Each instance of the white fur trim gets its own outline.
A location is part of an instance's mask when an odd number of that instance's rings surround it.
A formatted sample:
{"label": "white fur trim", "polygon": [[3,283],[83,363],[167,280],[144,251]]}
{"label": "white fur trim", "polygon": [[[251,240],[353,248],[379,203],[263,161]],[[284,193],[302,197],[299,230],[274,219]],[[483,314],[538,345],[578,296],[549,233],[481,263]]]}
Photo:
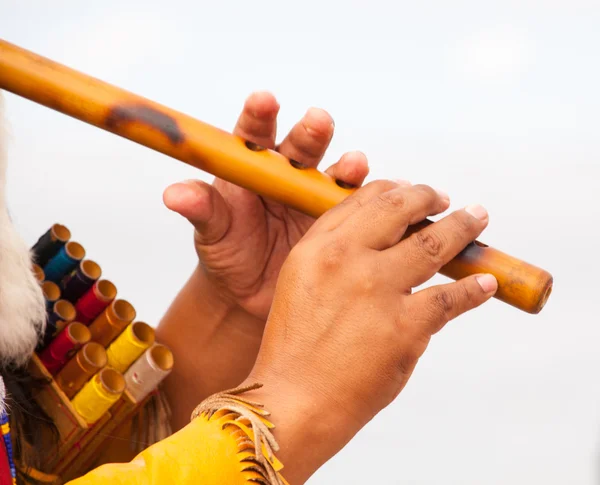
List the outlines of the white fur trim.
{"label": "white fur trim", "polygon": [[2,117],[2,100],[0,92],[0,364],[14,363],[20,365],[24,364],[33,352],[46,323],[45,303],[41,287],[34,276],[30,251],[16,230],[9,216],[5,199],[6,174],[7,162],[5,141],[5,127]]}

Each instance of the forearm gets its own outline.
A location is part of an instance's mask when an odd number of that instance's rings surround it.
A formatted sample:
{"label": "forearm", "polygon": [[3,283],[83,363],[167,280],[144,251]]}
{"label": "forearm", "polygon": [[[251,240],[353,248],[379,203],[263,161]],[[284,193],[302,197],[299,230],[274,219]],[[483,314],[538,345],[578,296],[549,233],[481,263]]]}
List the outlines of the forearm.
{"label": "forearm", "polygon": [[264,323],[235,306],[225,302],[206,279],[201,269],[197,268],[191,276],[174,301],[157,328],[157,337],[172,349],[177,363],[173,371],[166,381],[164,387],[173,412],[173,427],[179,429],[188,423],[192,411],[200,402],[210,395],[236,386],[246,378],[253,366],[259,349]]}

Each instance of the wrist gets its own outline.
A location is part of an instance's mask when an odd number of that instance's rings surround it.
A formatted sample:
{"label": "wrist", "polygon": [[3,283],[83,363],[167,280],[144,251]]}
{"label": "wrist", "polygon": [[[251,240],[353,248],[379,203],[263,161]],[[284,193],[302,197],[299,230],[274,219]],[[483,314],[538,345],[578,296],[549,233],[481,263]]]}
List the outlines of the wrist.
{"label": "wrist", "polygon": [[279,447],[276,455],[283,464],[282,476],[290,483],[297,485],[304,483],[324,464],[336,454],[350,441],[357,431],[355,423],[351,423],[340,409],[311,392],[310,387],[301,382],[289,382],[284,376],[269,371],[261,372],[253,371],[250,376],[242,383],[241,387],[260,382],[262,387],[248,393],[248,399],[262,404],[270,414],[267,418],[275,426],[273,433]]}
{"label": "wrist", "polygon": [[176,363],[173,370],[163,385],[172,410],[172,426],[177,430],[189,423],[189,416],[196,405],[210,395],[235,386],[250,373],[260,346],[263,325],[231,302],[226,300],[206,276],[199,266],[193,272],[171,305],[156,329],[157,339],[172,349]]}

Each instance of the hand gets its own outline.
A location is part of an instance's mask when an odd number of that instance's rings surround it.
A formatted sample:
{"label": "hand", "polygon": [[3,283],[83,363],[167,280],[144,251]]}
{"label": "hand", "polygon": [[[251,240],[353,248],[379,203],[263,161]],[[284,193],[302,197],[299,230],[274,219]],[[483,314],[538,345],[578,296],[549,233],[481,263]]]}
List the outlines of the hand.
{"label": "hand", "polygon": [[[282,205],[262,198],[244,189],[217,178],[211,186],[198,180],[173,185],[165,191],[164,200],[167,207],[187,218],[195,227],[195,245],[204,273],[225,300],[239,306],[253,316],[265,321],[269,311],[277,278],[281,267],[289,252],[313,223],[314,219]],[[279,145],[275,145],[277,118],[279,106],[274,97],[267,93],[256,93],[248,98],[233,133],[265,147],[279,150],[281,154],[312,167],[317,167],[330,143],[334,130],[333,120],[324,110],[310,109]],[[330,175],[353,186],[360,186],[369,172],[366,158],[362,153],[352,152],[346,154],[325,172]]]}
{"label": "hand", "polygon": [[281,449],[279,455],[285,466],[284,475],[290,483],[301,484],[320,466],[343,447],[367,422],[394,400],[404,387],[433,335],[452,319],[480,305],[492,297],[498,287],[493,275],[479,275],[413,292],[414,288],[426,282],[469,243],[476,239],[488,224],[488,213],[478,205],[458,210],[408,237],[402,238],[408,226],[445,211],[449,206],[449,198],[424,185],[405,186],[389,182],[378,181],[365,186],[320,218],[292,250],[282,269],[255,367],[245,383],[260,382],[265,386],[248,398],[264,403],[269,411]]}

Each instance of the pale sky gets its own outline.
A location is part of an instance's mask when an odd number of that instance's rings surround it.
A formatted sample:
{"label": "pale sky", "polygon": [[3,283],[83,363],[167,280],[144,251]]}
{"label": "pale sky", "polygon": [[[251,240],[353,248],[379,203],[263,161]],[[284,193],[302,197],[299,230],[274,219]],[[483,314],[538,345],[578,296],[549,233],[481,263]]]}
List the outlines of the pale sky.
{"label": "pale sky", "polygon": [[[270,89],[281,101],[281,136],[311,105],[326,108],[336,121],[336,134],[323,166],[333,163],[343,152],[358,149],[368,154],[372,169],[370,178],[401,178],[438,187],[450,193],[453,208],[481,202],[490,212],[490,224],[481,241],[547,269],[555,275],[555,290],[544,312],[531,317],[496,301],[454,322],[436,337],[403,394],[312,479],[310,484],[495,485],[590,485],[600,483],[600,319],[597,312],[600,205],[596,199],[600,186],[600,1],[339,1],[168,2],[104,0],[100,2],[0,0],[0,37],[220,127],[231,129],[247,94],[258,89]],[[21,99],[7,95],[7,110],[12,129],[9,205],[23,236],[32,244],[53,222],[64,222],[137,309],[140,317],[155,326],[196,262],[188,223],[162,207],[162,191],[171,183],[193,177],[212,179],[190,167]]]}

